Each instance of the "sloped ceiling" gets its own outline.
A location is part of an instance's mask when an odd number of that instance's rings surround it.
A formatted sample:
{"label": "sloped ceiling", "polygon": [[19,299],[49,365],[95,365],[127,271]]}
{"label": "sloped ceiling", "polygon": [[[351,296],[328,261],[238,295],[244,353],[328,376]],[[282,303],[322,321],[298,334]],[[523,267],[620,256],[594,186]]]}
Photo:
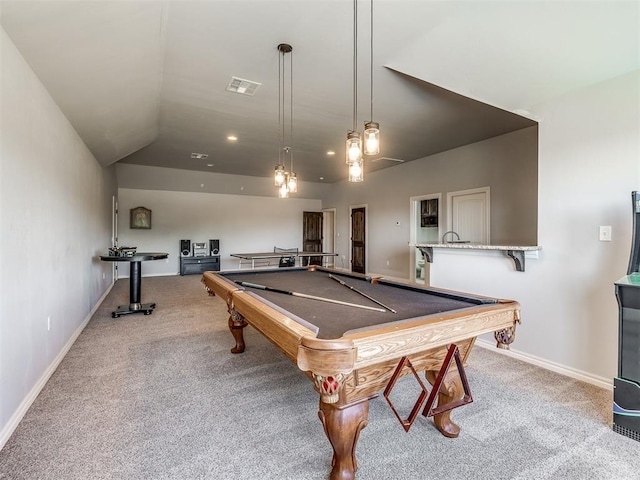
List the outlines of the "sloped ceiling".
{"label": "sloped ceiling", "polygon": [[[301,180],[332,182],[345,179],[344,140],[353,122],[353,1],[263,0],[65,1],[0,1],[0,23],[101,164],[120,162],[246,175],[270,176],[278,159],[278,43],[293,45],[293,134],[294,168]],[[579,1],[565,2],[535,1],[485,2],[374,0],[373,119],[381,124],[382,146],[381,158],[368,160],[366,172],[399,164],[386,158],[408,161],[536,124],[527,111],[532,106],[569,91],[640,69],[640,8],[638,2]],[[358,1],[358,128],[370,117],[370,1]],[[252,98],[224,91],[232,76],[253,80],[262,84]],[[209,154],[206,160],[191,159],[192,152]],[[231,133],[239,138],[232,144],[226,139]]]}

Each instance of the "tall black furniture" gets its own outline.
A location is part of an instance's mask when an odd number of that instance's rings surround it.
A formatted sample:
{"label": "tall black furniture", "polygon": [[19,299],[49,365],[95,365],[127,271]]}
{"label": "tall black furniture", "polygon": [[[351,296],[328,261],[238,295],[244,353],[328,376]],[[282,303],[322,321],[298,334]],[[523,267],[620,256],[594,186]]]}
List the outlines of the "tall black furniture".
{"label": "tall black furniture", "polygon": [[112,312],[112,317],[116,318],[122,315],[137,313],[151,314],[156,305],[155,303],[150,303],[142,304],[140,300],[141,298],[141,262],[146,261],[164,259],[168,257],[168,253],[136,253],[135,255],[129,256],[111,256],[113,255],[100,256],[101,261],[120,262],[130,262],[130,304],[126,305],[118,306],[116,310]]}
{"label": "tall black furniture", "polygon": [[199,274],[203,273],[205,271],[220,271],[220,255],[215,255],[213,256],[201,256],[197,257],[193,256],[185,257],[180,257],[180,275]]}
{"label": "tall black furniture", "polygon": [[213,256],[219,255],[220,247],[220,240],[218,239],[210,239],[209,242],[209,253],[212,257]]}
{"label": "tall black furniture", "polygon": [[180,240],[180,255],[183,256],[190,256],[191,254],[191,241],[188,239],[184,239]]}
{"label": "tall black furniture", "polygon": [[627,274],[615,283],[615,290],[619,308],[618,376],[614,380],[613,430],[617,432],[636,440],[640,441],[640,192],[632,192],[633,233],[631,254]]}

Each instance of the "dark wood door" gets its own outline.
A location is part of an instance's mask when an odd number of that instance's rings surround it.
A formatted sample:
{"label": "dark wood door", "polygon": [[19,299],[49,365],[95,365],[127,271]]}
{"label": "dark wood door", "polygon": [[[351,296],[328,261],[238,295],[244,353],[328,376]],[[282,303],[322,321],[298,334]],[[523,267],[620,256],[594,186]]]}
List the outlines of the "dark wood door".
{"label": "dark wood door", "polygon": [[[323,238],[323,212],[303,212],[303,250],[313,252],[322,252]],[[303,258],[301,263],[305,265],[309,264],[314,265],[322,265],[322,256],[316,257],[309,257],[308,260]]]}
{"label": "dark wood door", "polygon": [[351,222],[351,271],[359,273],[365,273],[365,220],[365,207],[360,207],[352,209]]}

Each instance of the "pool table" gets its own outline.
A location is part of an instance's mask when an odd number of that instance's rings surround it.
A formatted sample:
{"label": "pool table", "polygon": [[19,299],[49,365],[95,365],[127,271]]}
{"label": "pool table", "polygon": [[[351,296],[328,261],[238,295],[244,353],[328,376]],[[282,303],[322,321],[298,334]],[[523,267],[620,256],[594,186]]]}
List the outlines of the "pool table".
{"label": "pool table", "polygon": [[[355,451],[360,431],[367,425],[369,400],[388,385],[391,379],[412,372],[397,366],[408,359],[415,372],[424,372],[428,381],[433,385],[451,345],[457,345],[462,366],[479,334],[494,332],[499,347],[508,348],[515,336],[515,326],[519,321],[519,304],[515,301],[496,299],[347,272],[316,266],[306,267],[217,272],[204,272],[202,280],[208,292],[226,301],[230,317],[228,322],[236,344],[230,351],[238,354],[246,350],[242,331],[248,323],[264,335],[309,377],[320,396],[318,415],[333,449],[331,480],[354,479],[357,466]],[[437,394],[438,406],[462,399],[465,376],[456,369],[449,369]],[[447,437],[457,437],[460,429],[450,418],[451,410],[434,415],[435,426]],[[281,290],[264,290],[259,286]]]}

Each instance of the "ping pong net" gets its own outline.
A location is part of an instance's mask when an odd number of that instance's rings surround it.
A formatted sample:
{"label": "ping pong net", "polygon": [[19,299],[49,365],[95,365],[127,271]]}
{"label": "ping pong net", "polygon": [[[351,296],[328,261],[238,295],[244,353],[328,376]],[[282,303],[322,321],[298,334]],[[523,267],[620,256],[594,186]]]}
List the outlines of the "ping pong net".
{"label": "ping pong net", "polygon": [[296,258],[299,252],[298,248],[280,248],[274,246],[274,253],[283,254],[279,260],[279,267],[291,267],[295,266]]}

